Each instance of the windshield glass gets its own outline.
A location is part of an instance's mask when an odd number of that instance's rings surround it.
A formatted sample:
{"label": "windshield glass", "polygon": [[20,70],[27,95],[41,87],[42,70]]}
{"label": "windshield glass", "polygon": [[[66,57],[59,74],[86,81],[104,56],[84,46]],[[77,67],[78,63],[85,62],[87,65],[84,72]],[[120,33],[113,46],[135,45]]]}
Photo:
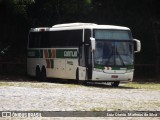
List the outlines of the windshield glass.
{"label": "windshield glass", "polygon": [[113,66],[113,65],[120,66],[133,65],[133,42],[129,41],[125,42],[109,41],[96,41],[96,49],[94,55],[95,60],[95,64],[98,65]]}
{"label": "windshield glass", "polygon": [[95,29],[94,32],[94,36],[96,40],[96,48],[94,54],[95,65],[113,66],[120,66],[133,65],[133,45],[132,36],[130,30],[115,30]]}

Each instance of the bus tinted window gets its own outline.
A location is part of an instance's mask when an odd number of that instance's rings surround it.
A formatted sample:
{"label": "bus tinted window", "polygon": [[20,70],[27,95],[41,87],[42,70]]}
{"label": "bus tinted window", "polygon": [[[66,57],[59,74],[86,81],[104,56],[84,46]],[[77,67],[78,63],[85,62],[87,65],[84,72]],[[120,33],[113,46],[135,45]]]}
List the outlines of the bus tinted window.
{"label": "bus tinted window", "polygon": [[46,48],[50,47],[49,39],[49,35],[48,37],[49,33],[47,32],[41,32],[40,36],[39,34],[40,40],[40,48]]}
{"label": "bus tinted window", "polygon": [[39,37],[40,34],[36,32],[31,32],[29,36],[29,47],[32,48],[39,48],[40,46],[40,35]]}
{"label": "bus tinted window", "polygon": [[80,42],[82,42],[82,38],[83,34],[82,30],[68,30],[66,31],[54,31],[50,32],[49,39],[50,39],[50,43],[51,47],[56,47],[71,46],[79,46]]}
{"label": "bus tinted window", "polygon": [[72,47],[76,46],[80,46],[78,45],[82,42],[83,36],[83,31],[81,30],[68,30],[64,31],[53,31],[37,32],[31,32],[29,36],[29,48],[42,48],[59,47],[64,47],[68,46],[69,47],[74,46]]}
{"label": "bus tinted window", "polygon": [[90,29],[85,29],[84,40],[86,43],[90,43],[91,31]]}

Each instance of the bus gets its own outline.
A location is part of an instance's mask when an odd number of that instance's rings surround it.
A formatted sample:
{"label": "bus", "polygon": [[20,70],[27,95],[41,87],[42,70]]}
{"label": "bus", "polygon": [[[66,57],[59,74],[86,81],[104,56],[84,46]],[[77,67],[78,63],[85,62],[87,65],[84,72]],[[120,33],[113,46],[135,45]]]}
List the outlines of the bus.
{"label": "bus", "polygon": [[130,29],[126,27],[110,25],[100,25],[93,23],[69,23],[65,24],[58,24],[51,27],[47,27],[31,28],[29,32],[27,49],[28,53],[27,58],[27,71],[28,75],[36,77],[39,81],[44,81],[48,78],[52,78],[69,79],[74,80],[77,82],[89,82],[87,81],[96,82],[110,82],[113,87],[117,87],[121,81],[132,81],[134,72],[134,53],[140,52],[141,48],[141,44],[139,40],[133,39],[132,34]]}

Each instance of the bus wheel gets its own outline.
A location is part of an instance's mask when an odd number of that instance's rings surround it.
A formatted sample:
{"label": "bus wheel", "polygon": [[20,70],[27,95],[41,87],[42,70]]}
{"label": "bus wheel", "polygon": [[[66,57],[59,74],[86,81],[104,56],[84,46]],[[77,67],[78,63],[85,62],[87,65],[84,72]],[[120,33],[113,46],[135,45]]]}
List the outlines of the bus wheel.
{"label": "bus wheel", "polygon": [[36,80],[40,81],[40,69],[38,65],[36,68]]}
{"label": "bus wheel", "polygon": [[116,82],[112,82],[111,85],[113,87],[118,87],[120,82],[118,81],[114,81]]}
{"label": "bus wheel", "polygon": [[87,87],[88,83],[88,71],[86,71],[85,81],[84,79],[83,84],[84,85],[86,85]]}
{"label": "bus wheel", "polygon": [[76,73],[76,82],[78,85],[80,81],[79,80],[79,68],[77,68]]}
{"label": "bus wheel", "polygon": [[44,66],[43,65],[41,72],[41,81],[46,81],[46,70]]}

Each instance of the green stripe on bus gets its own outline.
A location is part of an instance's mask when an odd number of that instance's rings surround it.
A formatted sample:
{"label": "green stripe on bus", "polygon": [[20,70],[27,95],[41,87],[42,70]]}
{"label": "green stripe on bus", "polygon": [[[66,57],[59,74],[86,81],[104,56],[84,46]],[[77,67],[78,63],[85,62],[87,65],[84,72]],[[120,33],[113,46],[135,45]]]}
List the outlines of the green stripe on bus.
{"label": "green stripe on bus", "polygon": [[110,66],[98,65],[94,65],[94,68],[100,69],[104,69],[106,67],[110,67],[112,69],[110,70],[123,70],[121,69],[126,68],[126,70],[133,69],[134,69],[134,66],[132,65],[120,66],[121,67],[115,66],[111,67]]}
{"label": "green stripe on bus", "polygon": [[[48,52],[46,53],[48,57],[46,58],[55,58],[53,57],[60,58],[78,58],[78,53],[77,49],[55,49],[56,51],[53,55],[52,51],[53,53],[53,49],[47,49]],[[42,58],[46,56],[43,56],[43,51],[45,51],[41,49],[39,50],[28,50],[28,57],[31,58]]]}
{"label": "green stripe on bus", "polygon": [[52,58],[52,52],[50,48],[48,51],[48,57],[51,58]]}
{"label": "green stripe on bus", "polygon": [[104,66],[102,65],[96,65],[95,63],[94,68],[100,69],[104,69]]}
{"label": "green stripe on bus", "polygon": [[43,58],[43,50],[28,50],[28,58]]}

